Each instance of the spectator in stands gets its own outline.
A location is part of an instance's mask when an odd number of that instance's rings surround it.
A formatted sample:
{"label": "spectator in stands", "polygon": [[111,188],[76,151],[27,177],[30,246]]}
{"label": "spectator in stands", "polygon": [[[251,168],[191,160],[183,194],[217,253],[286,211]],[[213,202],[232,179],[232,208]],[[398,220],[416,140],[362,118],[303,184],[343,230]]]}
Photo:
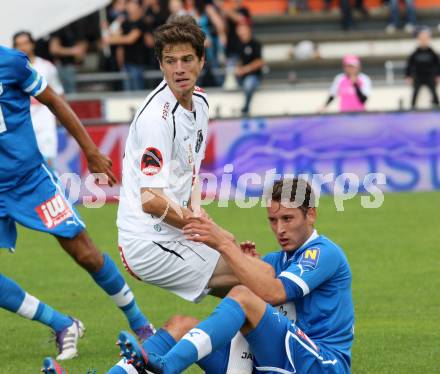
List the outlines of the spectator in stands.
{"label": "spectator in stands", "polygon": [[[144,21],[147,27],[147,31],[144,35],[144,41],[149,51],[154,51],[154,46],[153,31],[158,27],[165,23],[170,15],[168,0],[143,0],[143,5],[145,14],[144,17]],[[147,53],[147,65],[148,69],[155,70],[159,70],[159,61],[155,58],[154,53]],[[159,77],[159,80],[149,81],[150,84],[148,86],[153,88],[159,84],[161,80]]]}
{"label": "spectator in stands", "polygon": [[170,12],[170,17],[175,17],[182,16],[187,14],[187,12],[184,7],[183,1],[181,0],[169,0],[168,6],[169,14]]}
{"label": "spectator in stands", "polygon": [[168,7],[168,1],[152,0],[143,0],[143,5],[145,13],[144,21],[149,28],[153,30],[165,23],[168,18],[170,14]]}
{"label": "spectator in stands", "polygon": [[250,110],[251,101],[254,94],[261,82],[262,78],[262,69],[264,65],[264,61],[262,57],[262,50],[260,42],[254,39],[249,22],[242,22],[237,27],[237,34],[241,43],[241,51],[239,64],[236,68],[235,73],[245,93],[245,102],[241,111],[243,115],[248,115]]}
{"label": "spectator in stands", "polygon": [[243,5],[243,0],[234,0],[233,6],[232,8],[222,7],[223,16],[226,23],[226,44],[225,48],[226,64],[226,75],[223,87],[226,89],[234,89],[237,87],[237,83],[235,75],[235,68],[240,58],[241,52],[241,43],[236,31],[238,25],[244,22],[251,24],[251,14],[249,9]]}
{"label": "spectator in stands", "polygon": [[[101,25],[101,34],[102,38],[106,38],[110,35],[120,35],[122,32],[122,24],[126,17],[126,0],[113,0],[109,7],[106,10],[106,20]],[[118,47],[115,45],[107,45],[102,48],[104,59],[104,69],[107,71],[113,71],[113,72],[121,70],[123,66],[123,57],[121,53],[118,54]]]}
{"label": "spectator in stands", "polygon": [[357,56],[351,55],[346,55],[343,59],[343,66],[344,72],[339,74],[335,77],[330,89],[330,94],[325,104],[320,110],[320,112],[325,112],[328,105],[337,97],[339,98],[339,106],[341,112],[350,112],[365,111],[365,104],[370,94],[371,88],[371,79],[365,74],[360,72],[360,60]]}
{"label": "spectator in stands", "polygon": [[[35,133],[39,149],[49,166],[55,169],[55,164],[57,153],[58,144],[57,139],[56,118],[49,108],[31,96],[31,115],[32,123]],[[45,78],[47,82],[58,95],[62,95],[64,92],[56,67],[49,61],[35,55],[35,42],[31,34],[26,31],[19,31],[13,37],[13,46],[27,55],[33,67],[39,74]]]}
{"label": "spectator in stands", "polygon": [[86,40],[86,30],[84,20],[79,20],[66,26],[52,34],[49,44],[49,49],[56,63],[59,74],[66,93],[71,93],[76,91],[76,76],[77,68],[83,61],[86,55],[88,44]]}
{"label": "spectator in stands", "polygon": [[413,86],[413,92],[411,104],[413,109],[416,107],[416,103],[419,90],[423,85],[427,86],[431,93],[433,106],[439,107],[439,101],[436,89],[436,84],[440,77],[440,61],[438,56],[431,47],[431,31],[427,28],[423,28],[418,33],[418,46],[414,52],[410,55],[408,59],[405,73],[407,81]]}
{"label": "spectator in stands", "polygon": [[222,77],[215,73],[220,66],[220,60],[224,50],[224,46],[226,42],[225,23],[218,9],[212,0],[186,0],[185,2],[187,10],[196,20],[198,24],[205,34],[206,35],[205,56],[205,63],[204,72],[199,83],[202,86],[220,86],[222,83]]}
{"label": "spectator in stands", "polygon": [[128,78],[124,82],[124,88],[126,91],[135,90],[141,90],[145,88],[145,81],[143,76],[148,60],[148,54],[152,53],[151,49],[147,48],[144,38],[144,34],[151,31],[147,27],[143,20],[144,12],[139,0],[128,0],[126,5],[127,13],[127,17],[121,24],[122,34],[109,35],[103,39],[104,45],[116,45],[120,47],[118,52],[123,54],[123,69],[128,74]]}
{"label": "spectator in stands", "polygon": [[[340,0],[341,22],[343,30],[347,31],[353,28],[352,5],[350,0]],[[363,0],[355,0],[354,6],[356,10],[360,12],[364,17],[368,17],[369,13],[364,5]]]}
{"label": "spectator in stands", "polygon": [[288,0],[288,2],[287,13],[293,15],[298,13],[299,12],[305,11],[309,10],[309,7],[308,0]]}
{"label": "spectator in stands", "polygon": [[250,24],[251,20],[251,14],[248,8],[244,6],[242,0],[234,0],[234,7],[230,8],[223,8],[223,13],[226,20],[226,27],[227,35],[226,33],[227,40],[225,49],[225,53],[229,63],[230,62],[235,65],[238,60],[241,53],[241,43],[236,31],[237,26],[242,23],[246,22]]}
{"label": "spectator in stands", "polygon": [[[398,0],[390,0],[389,3],[391,15],[390,23],[386,28],[386,33],[394,33],[400,26],[400,9],[399,5],[400,1]],[[406,8],[406,23],[404,27],[405,32],[409,33],[413,33],[415,31],[416,19],[416,12],[413,0],[405,0]]]}

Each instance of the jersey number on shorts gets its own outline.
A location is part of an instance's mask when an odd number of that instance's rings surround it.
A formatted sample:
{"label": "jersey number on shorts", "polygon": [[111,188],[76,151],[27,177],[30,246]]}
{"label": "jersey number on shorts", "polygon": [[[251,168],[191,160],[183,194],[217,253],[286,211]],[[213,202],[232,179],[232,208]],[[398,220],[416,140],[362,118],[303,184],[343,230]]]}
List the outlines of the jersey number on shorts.
{"label": "jersey number on shorts", "polygon": [[3,114],[1,107],[0,105],[0,133],[2,133],[6,131],[7,130],[6,125]]}

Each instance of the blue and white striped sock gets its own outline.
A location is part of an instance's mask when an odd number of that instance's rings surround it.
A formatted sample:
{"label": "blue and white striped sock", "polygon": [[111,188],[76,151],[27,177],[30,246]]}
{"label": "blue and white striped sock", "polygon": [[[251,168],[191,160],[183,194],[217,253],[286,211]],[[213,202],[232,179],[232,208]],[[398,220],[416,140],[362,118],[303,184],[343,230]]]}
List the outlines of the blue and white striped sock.
{"label": "blue and white striped sock", "polygon": [[102,267],[98,272],[90,273],[95,281],[114,301],[119,308],[123,311],[129,323],[132,330],[136,330],[149,324],[148,320],[139,309],[133,294],[129,287],[123,278],[116,265],[110,257],[106,254],[104,254],[104,263]]}
{"label": "blue and white striped sock", "polygon": [[246,317],[242,307],[234,300],[230,298],[224,298],[209,317],[200,323],[186,334],[166,355],[162,356],[163,368],[165,373],[169,374],[180,373],[192,364],[200,360],[209,354],[230,342],[243,325]]}
{"label": "blue and white striped sock", "polygon": [[9,278],[0,274],[0,307],[4,308],[25,318],[38,321],[50,327],[55,331],[58,332],[71,325],[72,323],[72,319],[49,306],[26,292],[15,282]]}

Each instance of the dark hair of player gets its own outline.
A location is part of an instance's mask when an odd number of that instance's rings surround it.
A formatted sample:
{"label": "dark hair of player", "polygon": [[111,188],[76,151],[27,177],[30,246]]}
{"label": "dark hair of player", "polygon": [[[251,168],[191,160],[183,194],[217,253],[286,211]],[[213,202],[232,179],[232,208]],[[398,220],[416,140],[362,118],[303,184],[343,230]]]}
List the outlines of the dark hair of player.
{"label": "dark hair of player", "polygon": [[294,177],[296,178],[288,178],[277,181],[274,184],[271,199],[276,202],[280,202],[283,207],[296,207],[300,209],[305,216],[309,208],[315,207],[315,195],[310,185],[307,181]]}
{"label": "dark hair of player", "polygon": [[198,58],[201,59],[205,54],[204,45],[206,36],[199,26],[197,24],[193,17],[187,15],[183,16],[171,17],[167,23],[157,28],[154,33],[155,53],[158,60],[162,62],[162,52],[166,45],[171,45],[189,43],[194,49]]}

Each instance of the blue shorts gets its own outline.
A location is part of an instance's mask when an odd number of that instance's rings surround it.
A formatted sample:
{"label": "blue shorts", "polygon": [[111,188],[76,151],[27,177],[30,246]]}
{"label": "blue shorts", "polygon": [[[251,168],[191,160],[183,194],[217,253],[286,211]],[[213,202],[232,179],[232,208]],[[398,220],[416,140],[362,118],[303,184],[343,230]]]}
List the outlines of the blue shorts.
{"label": "blue shorts", "polygon": [[67,199],[64,193],[64,189],[56,175],[51,171],[47,165],[41,163],[41,166],[35,169],[23,178],[17,187],[8,191],[0,192],[0,248],[5,248],[14,249],[16,244],[17,235],[16,226],[16,222],[28,228],[66,238],[73,238],[85,229],[85,225],[76,211]]}
{"label": "blue shorts", "polygon": [[348,366],[341,356],[335,354],[324,347],[315,343],[286,317],[277,310],[271,306],[267,305],[266,311],[258,326],[247,335],[246,339],[249,343],[252,351],[257,372],[268,373],[266,372],[287,374],[291,373],[306,374],[344,374],[350,372]]}

